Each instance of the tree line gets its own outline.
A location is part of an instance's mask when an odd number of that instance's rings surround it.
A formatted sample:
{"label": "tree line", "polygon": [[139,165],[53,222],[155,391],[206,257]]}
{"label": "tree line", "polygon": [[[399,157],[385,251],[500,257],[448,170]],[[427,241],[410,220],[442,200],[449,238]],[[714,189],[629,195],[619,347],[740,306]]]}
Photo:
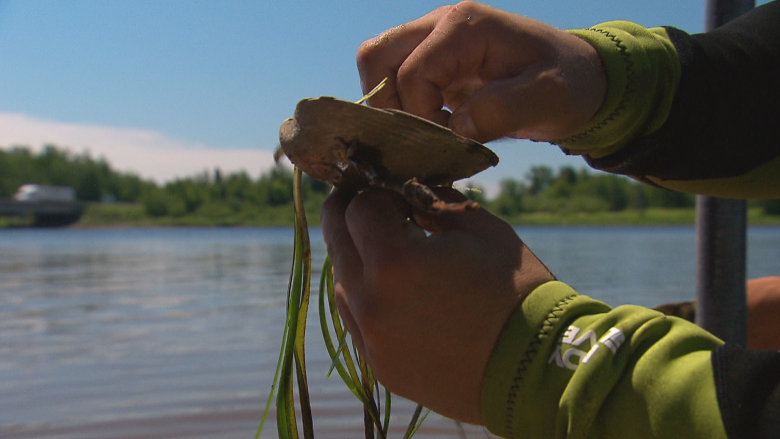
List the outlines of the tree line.
{"label": "tree line", "polygon": [[[196,215],[214,216],[235,214],[270,207],[286,206],[292,202],[292,172],[283,168],[275,168],[255,179],[243,172],[225,175],[218,169],[179,179],[161,185],[133,174],[114,171],[105,159],[91,157],[89,153],[74,153],[53,145],[49,145],[36,155],[27,147],[0,148],[0,198],[11,197],[19,186],[30,183],[73,186],[80,200],[94,202],[107,200],[142,204],[147,215],[154,217]],[[507,217],[537,212],[566,213],[616,211],[653,208],[692,208],[696,197],[640,183],[625,177],[593,171],[586,167],[576,169],[568,165],[555,170],[548,166],[535,166],[518,179],[501,180],[496,196],[489,198],[472,183],[466,194],[496,214]],[[329,192],[329,185],[304,177],[304,196],[309,204],[320,203]],[[761,206],[767,214],[780,215],[780,200],[751,202]]]}
{"label": "tree line", "polygon": [[20,146],[4,149],[0,148],[0,197],[4,198],[11,197],[22,184],[37,184],[70,186],[77,190],[78,199],[86,201],[99,201],[108,195],[118,200],[130,202],[139,200],[144,193],[155,186],[153,182],[143,180],[135,175],[115,172],[105,160],[92,158],[88,153],[73,154],[66,150],[49,144],[39,154],[34,154],[29,148]]}
{"label": "tree line", "polygon": [[[559,213],[592,212],[635,210],[642,210],[650,208],[661,208],[674,209],[695,207],[696,195],[673,191],[634,180],[625,176],[611,174],[584,167],[577,169],[570,166],[562,166],[555,172],[548,166],[533,166],[521,180],[507,179],[501,181],[498,194],[493,200],[486,200],[486,205],[494,212],[506,217],[515,216],[524,213],[542,212]],[[774,200],[753,200],[748,202],[749,207],[760,207],[767,215],[780,215],[780,199]]]}
{"label": "tree line", "polygon": [[[147,215],[154,217],[196,215],[212,216],[229,215],[256,210],[260,208],[283,206],[291,203],[293,195],[293,178],[291,170],[276,168],[254,180],[244,172],[225,175],[218,169],[179,179],[161,185],[132,173],[114,171],[107,161],[101,158],[95,159],[88,153],[74,153],[54,145],[46,145],[39,154],[34,154],[29,148],[21,146],[0,150],[0,198],[10,198],[22,184],[37,184],[70,186],[75,189],[79,200],[89,202],[112,201],[142,204]],[[304,177],[304,195],[314,201],[322,201],[329,191],[328,184]]]}
{"label": "tree line", "polygon": [[534,166],[519,180],[510,178],[500,181],[497,195],[491,200],[479,200],[499,215],[512,216],[524,213],[544,212],[557,213],[620,211],[631,209],[639,210],[656,207],[661,208],[690,208],[695,206],[695,195],[680,193],[641,183],[626,177],[591,170],[585,166],[579,169],[569,166],[560,167],[557,171],[548,166]]}

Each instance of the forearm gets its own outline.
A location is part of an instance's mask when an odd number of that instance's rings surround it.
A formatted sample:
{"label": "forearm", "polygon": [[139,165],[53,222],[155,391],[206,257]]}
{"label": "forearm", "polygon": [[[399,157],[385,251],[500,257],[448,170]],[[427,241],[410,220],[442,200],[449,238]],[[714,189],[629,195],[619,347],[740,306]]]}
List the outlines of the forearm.
{"label": "forearm", "polygon": [[602,56],[609,82],[607,100],[597,115],[576,135],[556,142],[568,153],[584,155],[592,166],[610,172],[622,174],[676,190],[733,197],[760,198],[780,198],[780,143],[776,126],[780,116],[780,47],[777,43],[780,39],[780,1],[763,6],[717,30],[692,36],[673,28],[646,29],[628,22],[612,22],[572,32],[594,45]]}

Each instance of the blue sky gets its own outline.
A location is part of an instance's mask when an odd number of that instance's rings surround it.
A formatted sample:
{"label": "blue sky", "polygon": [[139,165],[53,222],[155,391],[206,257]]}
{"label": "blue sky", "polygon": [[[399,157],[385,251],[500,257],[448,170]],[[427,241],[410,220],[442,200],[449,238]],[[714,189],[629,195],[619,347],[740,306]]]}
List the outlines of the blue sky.
{"label": "blue sky", "polygon": [[[115,167],[162,181],[216,166],[228,171],[244,169],[254,176],[270,166],[269,157],[277,142],[278,128],[300,98],[327,95],[353,100],[361,96],[354,56],[359,43],[390,27],[410,21],[446,3],[421,0],[310,2],[167,0],[110,1],[106,0],[0,0],[0,146],[24,144],[36,147],[45,141],[105,157]],[[487,2],[496,7],[543,21],[560,28],[578,28],[613,19],[631,20],[647,26],[673,25],[694,33],[703,30],[704,1],[663,0],[528,0]],[[504,141],[491,144],[502,159],[499,167],[474,178],[490,186],[504,176],[520,177],[530,165],[545,164],[556,167],[564,163],[580,165],[579,159],[566,157],[551,145]]]}

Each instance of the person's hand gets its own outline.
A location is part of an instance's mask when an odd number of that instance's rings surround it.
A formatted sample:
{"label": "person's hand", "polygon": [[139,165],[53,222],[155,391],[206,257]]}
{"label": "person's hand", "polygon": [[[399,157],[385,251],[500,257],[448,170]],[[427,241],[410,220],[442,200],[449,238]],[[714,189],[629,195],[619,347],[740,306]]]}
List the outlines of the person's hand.
{"label": "person's hand", "polygon": [[[507,319],[519,303],[535,288],[554,278],[517,236],[512,227],[484,210],[434,215],[413,210],[397,193],[378,189],[371,189],[357,195],[336,188],[326,200],[321,211],[324,240],[333,264],[337,305],[345,325],[362,356],[370,364],[379,380],[387,389],[453,419],[476,424],[481,424],[480,393],[483,374],[493,347]],[[448,189],[442,196],[451,200],[463,200],[463,195]]]}
{"label": "person's hand", "polygon": [[761,349],[780,350],[780,334],[777,330],[777,317],[780,313],[780,277],[772,276],[748,280],[746,288],[747,302],[747,348],[752,349]]}
{"label": "person's hand", "polygon": [[[483,142],[506,136],[539,140],[553,140],[567,137],[583,127],[602,105],[606,92],[606,79],[598,54],[590,44],[577,37],[536,21],[472,2],[462,2],[455,6],[442,7],[419,19],[389,30],[361,45],[356,56],[363,90],[368,92],[386,76],[389,80],[387,86],[368,102],[374,107],[400,109],[449,127],[459,134]],[[445,108],[452,110],[452,116]]]}

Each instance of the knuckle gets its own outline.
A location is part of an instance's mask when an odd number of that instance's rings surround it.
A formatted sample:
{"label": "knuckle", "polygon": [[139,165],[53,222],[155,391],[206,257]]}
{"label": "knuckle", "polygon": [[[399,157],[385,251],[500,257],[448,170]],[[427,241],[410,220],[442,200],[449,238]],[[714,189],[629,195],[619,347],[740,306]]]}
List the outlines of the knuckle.
{"label": "knuckle", "polygon": [[462,1],[457,4],[451,11],[456,11],[462,14],[467,14],[472,13],[477,11],[481,6],[480,4],[474,1],[466,0],[467,1]]}
{"label": "knuckle", "polygon": [[358,65],[371,65],[380,62],[384,59],[386,50],[391,50],[391,43],[395,36],[403,31],[406,25],[399,25],[383,32],[377,36],[365,41],[358,47],[357,54],[357,61]]}
{"label": "knuckle", "polygon": [[356,58],[358,66],[366,66],[372,64],[372,61],[377,57],[376,53],[378,52],[379,47],[381,43],[381,35],[379,36],[363,42],[358,48]]}
{"label": "knuckle", "polygon": [[459,22],[463,24],[470,23],[474,23],[478,22],[477,18],[481,18],[485,15],[484,13],[486,6],[474,1],[461,1],[449,11],[449,19],[454,22]]}
{"label": "knuckle", "polygon": [[396,76],[396,85],[399,90],[406,88],[411,84],[412,84],[419,69],[420,60],[407,58],[403,64],[398,68]]}

